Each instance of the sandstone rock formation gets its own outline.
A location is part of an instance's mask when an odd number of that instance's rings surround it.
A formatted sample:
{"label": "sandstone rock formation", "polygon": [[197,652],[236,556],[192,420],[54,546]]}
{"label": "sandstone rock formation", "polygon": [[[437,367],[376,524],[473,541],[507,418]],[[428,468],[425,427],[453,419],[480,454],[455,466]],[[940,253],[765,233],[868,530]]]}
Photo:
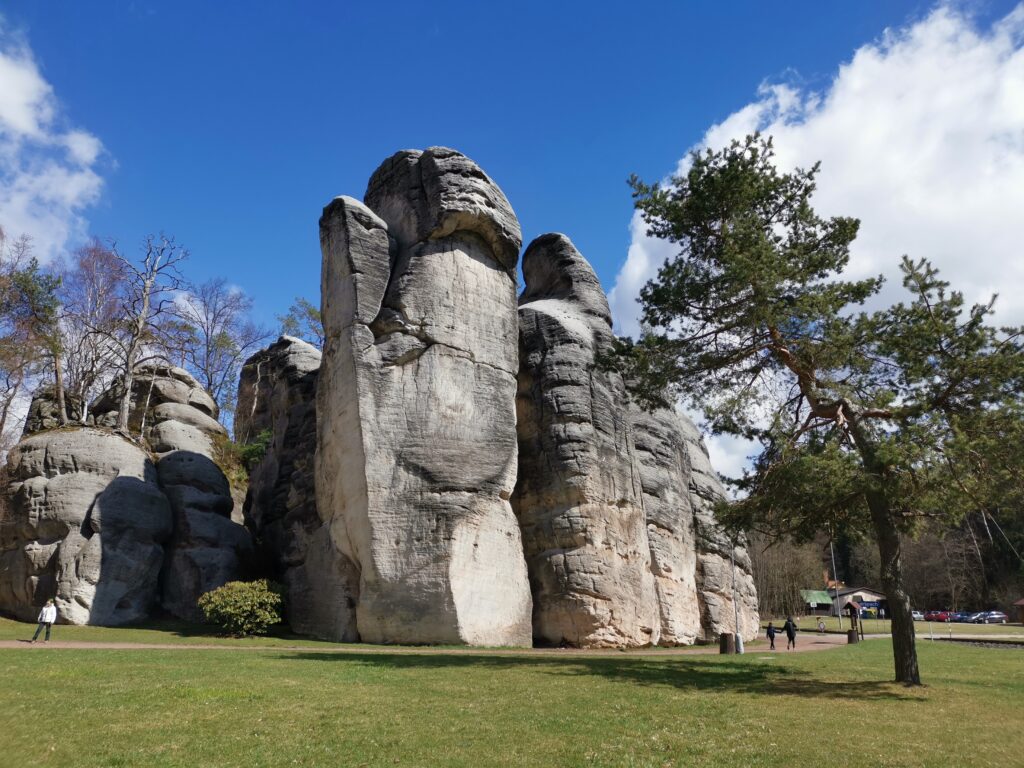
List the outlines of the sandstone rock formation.
{"label": "sandstone rock formation", "polygon": [[[694,424],[673,411],[646,412],[631,404],[621,378],[597,363],[613,341],[609,304],[593,270],[565,235],[537,237],[523,256],[524,294],[516,299],[516,270],[521,239],[518,221],[500,189],[470,159],[448,148],[398,152],[373,173],[363,203],[341,196],[325,207],[320,223],[325,354],[297,339],[283,337],[245,362],[234,425],[238,443],[270,442],[251,473],[244,509],[222,468],[226,438],[214,401],[186,371],[166,365],[140,366],[132,386],[129,430],[151,454],[122,437],[98,428],[59,429],[51,392],[37,394],[22,442],[11,453],[8,513],[0,519],[0,610],[33,620],[42,601],[55,595],[65,621],[116,624],[143,619],[158,605],[184,619],[199,619],[198,595],[231,579],[270,575],[285,584],[287,617],[294,631],[344,641],[510,645],[636,646],[711,641],[738,625],[746,639],[758,632],[757,602],[746,551],[729,540],[713,517],[723,490]],[[117,385],[93,403],[87,420],[98,427],[115,428],[121,392]]]}
{"label": "sandstone rock formation", "polygon": [[[245,575],[253,550],[251,536],[245,527],[231,519],[233,504],[230,483],[215,460],[218,443],[227,439],[226,429],[216,420],[217,407],[213,400],[190,374],[182,369],[163,365],[149,365],[138,368],[135,376],[129,422],[134,432],[141,432],[157,457],[156,465],[160,486],[170,501],[174,523],[164,565],[162,596],[162,607],[181,618],[200,622],[203,617],[195,602],[201,594]],[[92,409],[95,422],[109,427],[116,424],[120,386],[115,386],[97,400]]]}
{"label": "sandstone rock formation", "polygon": [[694,518],[694,535],[697,558],[697,583],[701,604],[703,639],[712,640],[721,633],[735,631],[736,623],[733,600],[733,570],[730,557],[735,556],[735,588],[738,606],[739,632],[746,640],[756,638],[759,633],[758,602],[749,559],[742,540],[735,547],[715,520],[714,505],[725,496],[725,490],[711,463],[705,446],[696,427],[686,417],[678,417],[688,450],[690,466],[690,496]]}
{"label": "sandstone rock formation", "polygon": [[332,639],[356,641],[355,624],[349,620],[356,600],[349,583],[355,580],[345,571],[339,572],[328,526],[324,525],[317,512],[314,479],[314,461],[316,446],[316,388],[321,359],[320,351],[304,341],[284,335],[273,344],[250,357],[242,367],[234,426],[236,443],[251,443],[269,431],[270,439],[265,455],[251,471],[244,515],[260,542],[264,563],[268,564],[275,579],[285,586],[285,617],[294,632]]}
{"label": "sandstone rock formation", "polygon": [[342,196],[327,206],[321,219],[322,308],[327,340],[318,387],[317,501],[320,515],[330,526],[331,542],[353,576],[358,634],[365,641],[529,645],[531,601],[519,529],[509,503],[516,476],[515,390],[518,366],[515,273],[520,242],[519,224],[502,192],[471,160],[447,148],[400,152],[384,162],[371,178],[364,203]]}
{"label": "sandstone rock formation", "polygon": [[[712,641],[722,632],[733,632],[735,628],[732,597],[731,545],[713,519],[713,505],[725,495],[720,482],[710,465],[705,447],[696,428],[684,415],[663,409],[650,413],[632,404],[629,409],[644,497],[644,507],[661,623],[661,645],[687,645],[699,640]],[[749,560],[741,545],[736,550],[736,572],[741,634],[748,640],[756,637],[760,628]]]}
{"label": "sandstone rock formation", "polygon": [[168,501],[158,486],[156,469],[145,452],[122,437],[95,429],[81,428],[46,432],[22,440],[9,454],[8,514],[0,523],[0,609],[23,620],[34,621],[43,602],[54,596],[63,622],[117,625],[147,618],[158,599],[158,579],[163,559],[163,542],[171,535],[172,517]]}
{"label": "sandstone rock formation", "polygon": [[518,398],[519,478],[512,501],[520,524],[534,598],[534,635],[541,643],[580,646],[640,646],[658,643],[660,632],[641,488],[626,403],[626,390],[620,375],[596,367],[598,355],[609,350],[613,339],[607,299],[592,269],[565,235],[550,234],[534,239],[522,257],[526,288],[519,301],[521,352]]}
{"label": "sandstone rock formation", "polygon": [[[43,431],[57,428],[61,426],[58,414],[57,397],[53,386],[45,386],[34,393],[27,413],[23,431],[23,437]],[[83,413],[83,406],[81,399],[65,391],[65,409],[69,422],[81,422]]]}

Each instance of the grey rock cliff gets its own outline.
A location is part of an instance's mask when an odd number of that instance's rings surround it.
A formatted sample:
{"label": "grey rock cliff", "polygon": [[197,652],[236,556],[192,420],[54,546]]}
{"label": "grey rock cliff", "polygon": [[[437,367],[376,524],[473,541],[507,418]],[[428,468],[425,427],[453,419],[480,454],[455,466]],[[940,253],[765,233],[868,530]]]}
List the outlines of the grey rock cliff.
{"label": "grey rock cliff", "polygon": [[[735,627],[732,594],[731,544],[714,518],[713,509],[716,502],[724,497],[724,490],[708,459],[706,449],[696,427],[684,415],[665,409],[647,412],[631,404],[630,415],[644,494],[644,505],[661,622],[661,644],[666,645],[690,644],[696,641],[713,641],[722,632],[733,632]],[[753,589],[749,558],[741,545],[736,547],[736,575],[741,634],[751,640],[758,635],[757,601]]]}
{"label": "grey rock cliff", "polygon": [[43,602],[55,597],[61,619],[66,623],[116,625],[145,619],[158,601],[158,579],[163,561],[163,544],[171,534],[172,516],[168,501],[158,485],[156,469],[145,452],[120,436],[87,427],[44,432],[23,440],[10,452],[8,468],[7,513],[0,523],[0,609],[26,621],[34,621]]}
{"label": "grey rock cliff", "polygon": [[[32,397],[23,430],[23,437],[43,431],[61,427],[58,411],[55,388],[51,386],[46,386],[35,392]],[[69,423],[81,423],[83,411],[81,399],[67,392],[65,392],[65,408]]]}
{"label": "grey rock cliff", "polygon": [[[183,619],[201,621],[204,617],[196,604],[200,595],[223,584],[246,576],[253,549],[251,534],[244,526],[232,519],[233,503],[230,483],[215,459],[218,444],[227,438],[226,430],[216,419],[218,407],[193,376],[182,369],[163,365],[145,365],[136,370],[129,421],[133,432],[141,432],[157,458],[156,465],[159,483],[170,502],[173,518],[173,533],[168,543],[162,578],[162,605],[167,611]],[[97,424],[115,426],[121,387],[117,383],[93,405],[92,414]]]}
{"label": "grey rock cliff", "polygon": [[400,152],[384,162],[370,180],[365,204],[342,196],[326,207],[321,222],[323,319],[327,338],[318,387],[317,501],[320,514],[330,526],[330,542],[354,578],[358,601],[354,619],[361,639],[372,642],[461,643],[495,645],[529,645],[531,601],[519,530],[509,502],[516,476],[515,393],[518,364],[515,275],[520,236],[518,223],[502,192],[472,161],[451,149]]}
{"label": "grey rock cliff", "polygon": [[350,616],[355,600],[344,572],[338,575],[328,529],[318,515],[315,496],[314,461],[316,446],[316,391],[321,358],[320,351],[304,341],[284,335],[274,343],[250,357],[242,367],[234,426],[237,442],[244,445],[269,430],[271,437],[266,453],[250,473],[244,515],[260,541],[264,561],[270,564],[275,577],[285,588],[285,618],[295,632],[327,638],[350,641],[357,639],[354,623],[344,620],[339,627],[338,615]]}
{"label": "grey rock cliff", "polygon": [[[751,570],[751,564],[742,537],[733,545],[713,516],[715,504],[727,495],[718,475],[711,465],[707,450],[694,423],[681,415],[677,415],[688,451],[690,467],[689,486],[694,519],[694,534],[697,563],[696,581],[701,608],[701,618],[704,639],[711,640],[724,632],[734,632],[736,628],[736,615],[738,611],[739,631],[746,640],[755,639],[759,633],[758,601]],[[734,556],[735,562],[736,611],[733,600],[733,569],[731,561]]]}
{"label": "grey rock cliff", "polygon": [[626,391],[620,375],[598,369],[596,358],[612,345],[611,319],[606,297],[592,269],[565,235],[551,234],[534,239],[522,258],[526,287],[519,301],[521,352],[518,396],[519,480],[512,502],[521,526],[534,599],[534,636],[543,643],[579,646],[640,646],[658,643],[660,632],[640,485],[626,405]]}

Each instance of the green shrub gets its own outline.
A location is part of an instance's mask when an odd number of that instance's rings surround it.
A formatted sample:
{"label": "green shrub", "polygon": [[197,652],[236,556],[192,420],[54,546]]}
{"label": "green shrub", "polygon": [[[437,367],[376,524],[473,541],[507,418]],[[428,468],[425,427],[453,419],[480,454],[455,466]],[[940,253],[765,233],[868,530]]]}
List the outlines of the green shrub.
{"label": "green shrub", "polygon": [[268,627],[281,621],[282,590],[280,586],[266,580],[249,582],[229,582],[218,588],[204,594],[197,601],[207,620],[222,628],[227,633],[234,636],[246,636],[266,633]]}
{"label": "green shrub", "polygon": [[237,445],[236,448],[240,461],[247,471],[251,472],[264,457],[273,439],[273,433],[271,429],[266,429],[261,432],[251,441],[245,444]]}

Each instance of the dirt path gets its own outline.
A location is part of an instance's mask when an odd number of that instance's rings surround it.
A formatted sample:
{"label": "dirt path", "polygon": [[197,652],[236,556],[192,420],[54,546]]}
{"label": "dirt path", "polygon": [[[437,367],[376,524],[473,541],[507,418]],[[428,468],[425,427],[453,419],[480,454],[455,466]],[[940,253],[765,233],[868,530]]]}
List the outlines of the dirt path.
{"label": "dirt path", "polygon": [[[718,654],[717,646],[704,646],[621,651],[605,649],[591,650],[567,649],[492,649],[470,648],[393,647],[351,645],[341,646],[304,646],[284,645],[278,646],[103,642],[88,642],[52,640],[48,643],[38,642],[33,644],[25,640],[0,640],[0,649],[21,649],[34,651],[53,650],[189,650],[301,652],[361,655],[366,654],[474,655],[504,656],[579,657],[661,657]],[[816,634],[798,634],[796,652],[819,651],[846,645],[846,635]],[[782,654],[795,652],[785,650],[785,636],[776,639],[776,650],[771,652],[763,641],[746,649],[748,654]]]}

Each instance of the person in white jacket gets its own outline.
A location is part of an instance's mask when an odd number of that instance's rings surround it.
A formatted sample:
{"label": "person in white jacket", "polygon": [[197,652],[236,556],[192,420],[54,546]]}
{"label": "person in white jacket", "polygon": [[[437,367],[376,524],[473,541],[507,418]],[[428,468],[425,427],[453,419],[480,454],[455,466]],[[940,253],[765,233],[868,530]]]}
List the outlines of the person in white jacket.
{"label": "person in white jacket", "polygon": [[51,629],[57,618],[57,610],[53,598],[46,602],[41,611],[38,618],[39,623],[31,641],[32,643],[36,642],[39,635],[45,627],[45,637],[44,642],[48,642],[50,638]]}

